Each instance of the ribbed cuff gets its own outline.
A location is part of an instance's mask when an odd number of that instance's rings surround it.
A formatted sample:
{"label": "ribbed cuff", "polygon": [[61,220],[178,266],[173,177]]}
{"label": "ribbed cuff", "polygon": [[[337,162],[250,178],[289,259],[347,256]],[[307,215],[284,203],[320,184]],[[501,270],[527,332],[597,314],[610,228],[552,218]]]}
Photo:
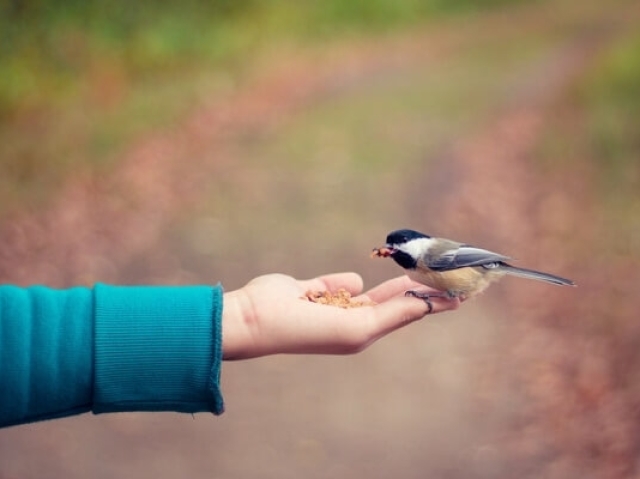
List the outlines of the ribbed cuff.
{"label": "ribbed cuff", "polygon": [[209,380],[209,389],[211,396],[211,411],[218,416],[224,412],[224,402],[220,384],[223,355],[222,317],[223,309],[223,289],[220,283],[213,288],[212,308],[212,321],[213,327],[212,344],[213,354]]}
{"label": "ribbed cuff", "polygon": [[198,286],[111,286],[100,284],[95,286],[95,368],[93,413],[124,411],[166,411],[189,412],[210,411],[219,415],[224,408],[219,385],[222,354],[221,323],[222,287]]}

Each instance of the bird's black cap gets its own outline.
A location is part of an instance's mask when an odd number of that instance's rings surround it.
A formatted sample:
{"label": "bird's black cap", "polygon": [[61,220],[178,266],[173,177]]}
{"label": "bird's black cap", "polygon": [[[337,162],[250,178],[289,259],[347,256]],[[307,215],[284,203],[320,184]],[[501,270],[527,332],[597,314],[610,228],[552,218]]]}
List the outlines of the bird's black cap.
{"label": "bird's black cap", "polygon": [[386,243],[390,245],[395,244],[402,244],[414,239],[423,238],[430,238],[430,236],[424,234],[414,230],[408,229],[401,229],[392,232],[388,234],[386,239]]}

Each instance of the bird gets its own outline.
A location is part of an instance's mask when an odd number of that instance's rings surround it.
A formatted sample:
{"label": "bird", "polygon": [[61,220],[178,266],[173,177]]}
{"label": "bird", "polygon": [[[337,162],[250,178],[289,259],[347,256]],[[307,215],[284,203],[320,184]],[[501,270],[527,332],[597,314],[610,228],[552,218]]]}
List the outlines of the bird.
{"label": "bird", "polygon": [[412,280],[436,290],[428,292],[407,291],[406,295],[423,299],[427,304],[431,313],[433,306],[429,298],[439,297],[464,300],[475,296],[483,291],[493,282],[507,275],[536,280],[562,286],[576,286],[573,281],[562,277],[530,269],[513,266],[506,262],[512,259],[504,255],[463,243],[444,238],[433,237],[411,229],[399,229],[387,234],[386,243],[383,247],[373,249],[371,257],[390,257],[400,266]]}

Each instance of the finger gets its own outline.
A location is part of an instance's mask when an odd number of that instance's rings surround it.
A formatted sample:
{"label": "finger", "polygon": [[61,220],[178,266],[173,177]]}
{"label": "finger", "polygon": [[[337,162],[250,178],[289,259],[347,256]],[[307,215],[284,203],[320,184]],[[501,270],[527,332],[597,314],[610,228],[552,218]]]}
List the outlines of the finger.
{"label": "finger", "polygon": [[320,276],[309,280],[300,280],[299,283],[305,290],[314,290],[323,291],[327,290],[332,291],[336,291],[340,289],[344,289],[353,295],[359,294],[363,288],[363,281],[361,276],[354,272],[346,272],[342,273],[337,273]]}
{"label": "finger", "polygon": [[459,305],[458,299],[436,298],[430,299],[434,309],[429,313],[429,305],[423,300],[418,298],[404,297],[396,297],[372,307],[374,314],[371,327],[371,336],[374,341],[393,331],[422,318],[429,314],[429,315],[457,309]]}
{"label": "finger", "polygon": [[425,290],[424,286],[412,280],[408,276],[404,275],[384,282],[368,291],[357,299],[359,300],[372,301],[378,303],[384,302],[409,290],[419,287]]}
{"label": "finger", "polygon": [[[382,337],[398,329],[424,317],[428,312],[429,308],[425,301],[415,298],[403,297],[396,297],[372,307],[350,309],[344,313],[352,317],[350,321],[342,321],[341,325],[335,328],[336,335],[333,342],[334,346],[333,352],[339,354],[349,354],[361,351]],[[429,314],[433,314],[458,308],[459,300],[450,300],[443,298],[432,298],[433,311]]]}

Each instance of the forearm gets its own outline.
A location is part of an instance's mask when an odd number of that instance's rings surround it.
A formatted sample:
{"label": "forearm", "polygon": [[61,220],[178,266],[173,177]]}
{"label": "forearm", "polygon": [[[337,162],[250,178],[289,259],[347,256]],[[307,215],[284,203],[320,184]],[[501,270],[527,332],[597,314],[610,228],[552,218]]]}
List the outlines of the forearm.
{"label": "forearm", "polygon": [[115,287],[99,285],[94,289],[84,288],[57,290],[41,287],[21,288],[0,285],[0,426],[4,426],[60,417],[92,410],[96,413],[114,411],[166,410],[190,412],[205,411],[222,412],[222,400],[219,389],[219,376],[221,356],[221,324],[222,295],[220,287]]}

